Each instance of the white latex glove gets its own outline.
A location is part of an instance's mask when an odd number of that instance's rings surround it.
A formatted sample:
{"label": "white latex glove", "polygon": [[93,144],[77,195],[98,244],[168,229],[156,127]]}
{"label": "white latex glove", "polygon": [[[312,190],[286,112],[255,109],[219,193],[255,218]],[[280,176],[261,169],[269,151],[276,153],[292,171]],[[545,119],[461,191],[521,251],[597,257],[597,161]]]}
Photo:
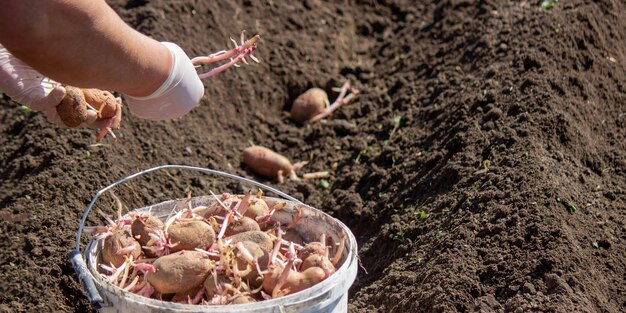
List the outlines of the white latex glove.
{"label": "white latex glove", "polygon": [[[30,108],[33,110],[42,112],[51,123],[61,127],[69,127],[63,123],[56,109],[66,94],[66,89],[59,83],[41,74],[11,54],[7,49],[0,45],[0,90],[9,96],[14,101]],[[76,127],[84,127],[96,129],[100,129],[105,127],[106,123],[105,119],[98,119],[96,111],[88,110],[85,122]],[[111,128],[118,129],[121,118],[121,99],[117,97],[118,107],[118,113],[114,118]]]}
{"label": "white latex glove", "polygon": [[124,95],[126,102],[132,113],[141,118],[155,121],[162,120],[173,119],[179,117],[188,113],[198,104],[204,93],[204,87],[190,59],[178,45],[168,42],[161,42],[170,50],[173,59],[172,66],[169,77],[165,81],[157,90],[150,95],[145,97],[135,97]]}
{"label": "white latex glove", "polygon": [[64,97],[66,92],[64,87],[60,84],[44,76],[15,57],[0,44],[0,90],[9,96],[14,101],[30,108],[36,111],[41,111],[49,121],[59,126],[66,127],[61,120],[56,110],[56,107]]}

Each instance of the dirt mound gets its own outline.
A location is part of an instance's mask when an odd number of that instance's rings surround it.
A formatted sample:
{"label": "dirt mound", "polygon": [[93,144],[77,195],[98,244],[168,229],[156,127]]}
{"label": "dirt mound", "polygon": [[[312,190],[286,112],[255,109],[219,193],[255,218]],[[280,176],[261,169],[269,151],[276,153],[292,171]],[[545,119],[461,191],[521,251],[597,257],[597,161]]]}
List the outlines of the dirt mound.
{"label": "dirt mound", "polygon": [[[626,309],[626,159],[626,45],[626,6],[618,1],[563,1],[550,10],[541,9],[541,2],[477,1],[358,1],[349,4],[311,0],[295,3],[240,1],[109,1],[128,23],[157,39],[178,42],[192,57],[220,49],[243,28],[264,38],[258,50],[261,65],[233,70],[206,81],[206,96],[194,113],[172,122],[152,123],[134,118],[127,110],[118,141],[92,147],[92,132],[55,129],[39,114],[24,115],[5,97],[0,108],[0,208],[1,269],[0,310],[14,312],[38,311],[85,312],[89,308],[67,259],[81,212],[98,189],[126,175],[160,164],[190,164],[257,178],[240,164],[240,151],[252,142],[278,150],[294,161],[311,160],[308,171],[333,170],[328,189],[310,181],[290,182],[278,187],[339,218],[350,226],[361,244],[360,259],[368,274],[362,270],[350,293],[350,312],[491,311],[622,311]],[[289,120],[286,110],[298,94],[316,85],[329,91],[350,77],[362,91],[357,101],[341,109],[325,122],[302,128]],[[120,195],[130,207],[182,196],[188,189],[199,195],[240,186],[195,175],[157,174]],[[90,217],[90,224],[103,222],[95,215]],[[114,208],[103,205],[102,209],[112,214]]]}

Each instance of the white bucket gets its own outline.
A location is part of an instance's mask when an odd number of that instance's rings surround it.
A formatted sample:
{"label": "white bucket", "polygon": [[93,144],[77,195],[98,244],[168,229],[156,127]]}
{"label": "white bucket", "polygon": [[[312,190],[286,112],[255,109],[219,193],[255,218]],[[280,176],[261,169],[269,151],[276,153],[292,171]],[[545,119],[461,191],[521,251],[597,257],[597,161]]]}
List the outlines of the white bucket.
{"label": "white bucket", "polygon": [[[203,312],[280,313],[284,312],[317,313],[334,313],[347,312],[348,290],[356,278],[357,270],[357,245],[354,236],[342,222],[318,210],[303,204],[297,200],[265,185],[229,174],[206,169],[185,166],[167,165],[148,170],[123,179],[100,191],[94,198],[83,218],[77,237],[77,242],[80,242],[80,236],[87,214],[99,196],[105,191],[137,176],[162,168],[191,169],[241,180],[278,194],[291,200],[285,200],[269,197],[263,197],[270,207],[278,201],[286,202],[287,206],[273,215],[273,219],[286,225],[290,223],[297,207],[302,210],[302,219],[295,225],[295,229],[306,242],[318,241],[323,232],[335,242],[339,242],[341,237],[345,237],[345,247],[337,271],[320,283],[308,289],[276,299],[261,301],[256,303],[218,306],[180,304],[143,297],[123,290],[105,280],[98,272],[100,244],[94,240],[90,241],[84,252],[84,261],[77,249],[72,255],[71,259],[82,283],[93,306],[103,313],[116,312]],[[184,199],[168,201],[139,209],[136,211],[149,211],[154,215],[164,218],[169,214],[176,203]],[[192,206],[202,205],[209,206],[215,201],[212,196],[192,197]]]}

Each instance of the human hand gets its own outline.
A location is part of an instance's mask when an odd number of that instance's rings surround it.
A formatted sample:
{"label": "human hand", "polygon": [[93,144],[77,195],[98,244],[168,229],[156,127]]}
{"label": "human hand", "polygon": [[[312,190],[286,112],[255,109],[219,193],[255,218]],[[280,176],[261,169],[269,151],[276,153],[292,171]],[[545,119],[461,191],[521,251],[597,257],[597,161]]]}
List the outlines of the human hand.
{"label": "human hand", "polygon": [[180,47],[174,43],[165,42],[161,43],[170,50],[172,57],[172,67],[168,77],[159,88],[150,95],[143,97],[136,97],[123,95],[132,113],[141,118],[151,120],[164,120],[176,118],[186,114],[190,111],[198,104],[204,93],[204,87],[190,59]]}
{"label": "human hand", "polygon": [[14,101],[30,108],[33,110],[42,112],[51,123],[61,127],[85,127],[95,129],[103,129],[110,123],[110,128],[118,129],[121,118],[121,99],[118,98],[112,120],[110,121],[99,116],[100,106],[94,110],[86,110],[83,120],[79,123],[70,125],[62,119],[57,110],[58,106],[66,96],[67,92],[66,88],[59,83],[48,78],[38,72],[14,56],[0,44],[0,90],[9,96]]}
{"label": "human hand", "polygon": [[47,118],[51,122],[59,126],[65,126],[56,111],[56,107],[64,97],[66,93],[65,88],[58,83],[50,79],[45,77],[15,57],[0,44],[0,90],[9,96],[14,101],[30,108],[36,111],[41,111]]}

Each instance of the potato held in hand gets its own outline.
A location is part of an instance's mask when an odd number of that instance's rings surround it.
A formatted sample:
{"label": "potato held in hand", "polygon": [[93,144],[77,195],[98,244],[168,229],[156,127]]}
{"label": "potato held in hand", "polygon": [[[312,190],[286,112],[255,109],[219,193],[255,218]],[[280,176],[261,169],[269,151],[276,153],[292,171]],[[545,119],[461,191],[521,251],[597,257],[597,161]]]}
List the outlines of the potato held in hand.
{"label": "potato held in hand", "polygon": [[95,109],[97,118],[100,119],[112,118],[116,115],[118,107],[115,97],[110,93],[106,91],[95,89],[82,89],[70,86],[66,86],[66,95],[57,107],[57,112],[62,120],[67,126],[72,128],[77,127],[84,123],[89,121],[88,111]]}
{"label": "potato held in hand", "polygon": [[98,118],[111,118],[115,116],[117,112],[117,101],[115,97],[110,92],[98,89],[82,89],[85,99],[85,101],[98,111]]}
{"label": "potato held in hand", "polygon": [[72,128],[77,127],[84,123],[88,118],[86,102],[84,95],[81,89],[73,87],[66,86],[66,95],[57,107],[57,112],[65,125]]}

